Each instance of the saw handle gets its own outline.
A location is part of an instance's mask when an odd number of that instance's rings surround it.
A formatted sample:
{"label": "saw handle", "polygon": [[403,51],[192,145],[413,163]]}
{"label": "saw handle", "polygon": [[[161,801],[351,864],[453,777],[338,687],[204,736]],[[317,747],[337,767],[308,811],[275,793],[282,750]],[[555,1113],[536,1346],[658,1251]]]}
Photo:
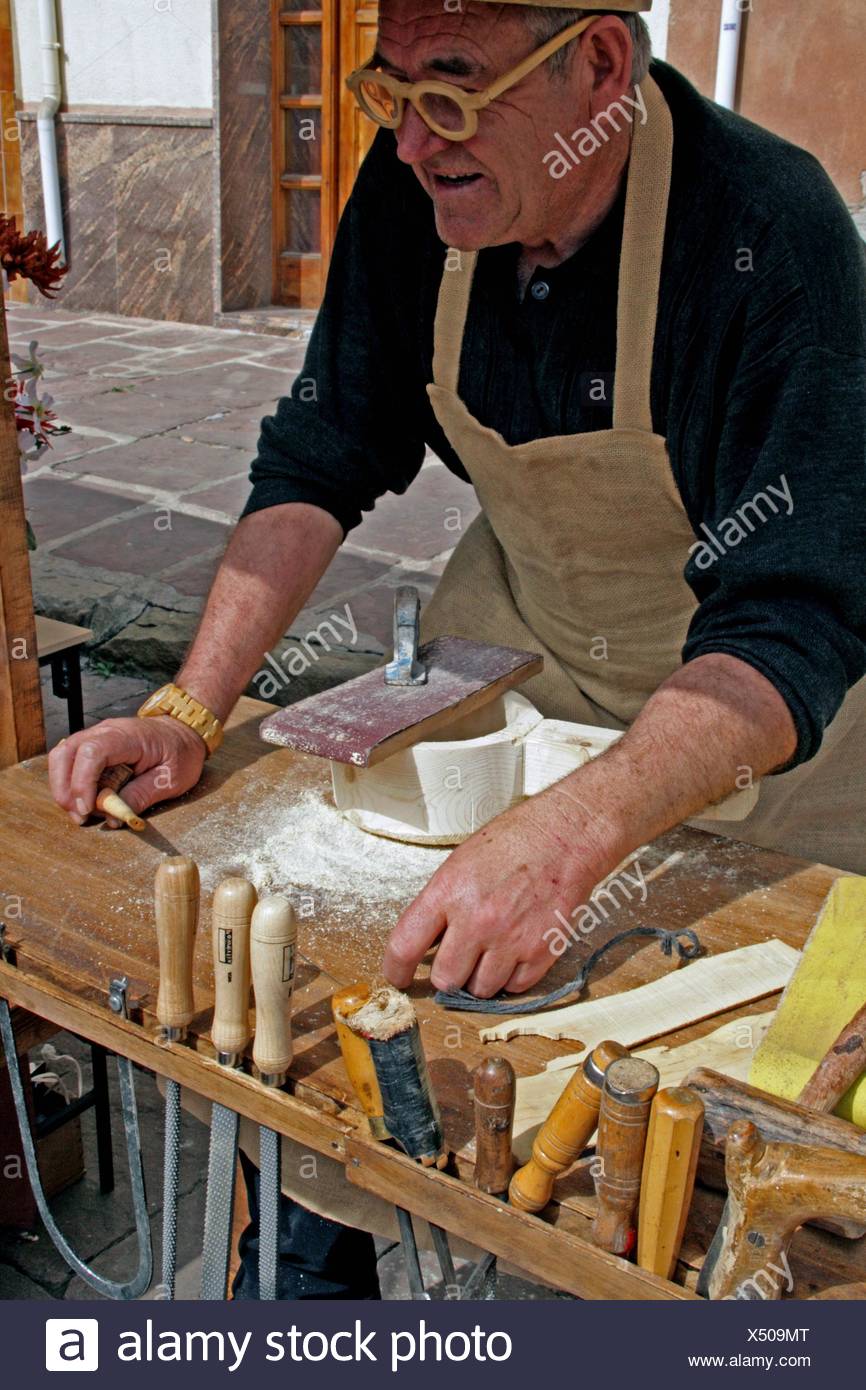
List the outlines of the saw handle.
{"label": "saw handle", "polygon": [[157,1017],[168,1039],[175,1040],[182,1039],[195,1013],[193,993],[193,960],[200,894],[199,872],[195,861],[187,856],[173,856],[162,859],[155,876],[155,914],[159,959],[159,985],[156,1008]]}
{"label": "saw handle", "polygon": [[289,900],[281,895],[273,895],[258,902],[252,914],[250,938],[250,963],[256,1010],[256,1028],[252,1058],[265,1084],[282,1085],[291,1064],[293,1054],[290,1011],[295,969],[297,927],[294,910]]}
{"label": "saw handle", "polygon": [[249,1006],[250,982],[250,924],[257,897],[254,885],[239,877],[228,877],[220,883],[214,893],[212,908],[212,941],[215,993],[214,1017],[211,1037],[220,1061],[227,1065],[237,1065],[250,1037]]}
{"label": "saw handle", "polygon": [[494,1056],[480,1063],[473,1073],[476,1153],[474,1184],[482,1191],[497,1195],[506,1193],[514,1165],[512,1150],[512,1135],[516,1090],[516,1079],[513,1067],[505,1058]]}
{"label": "saw handle", "polygon": [[634,1219],[640,1195],[642,1169],[651,1104],[659,1083],[659,1072],[653,1065],[639,1058],[628,1057],[612,1062],[605,1075],[599,1118],[597,1151],[600,1168],[595,1178],[597,1211],[590,1235],[596,1245],[614,1254],[623,1255],[629,1252],[635,1240]]}
{"label": "saw handle", "polygon": [[598,1044],[571,1077],[536,1137],[529,1162],[514,1174],[509,1187],[509,1202],[520,1210],[531,1212],[541,1211],[551,1199],[555,1179],[576,1161],[588,1144],[597,1126],[604,1077],[607,1067],[614,1061],[628,1056],[627,1050],[616,1042],[605,1041]]}
{"label": "saw handle", "polygon": [[360,981],[333,992],[331,1004],[337,1035],[348,1078],[368,1122],[372,1138],[383,1141],[391,1137],[384,1121],[384,1108],[380,1089],[368,1042],[363,1036],[350,1029],[345,1020],[358,1010],[370,998],[372,987],[368,981]]}

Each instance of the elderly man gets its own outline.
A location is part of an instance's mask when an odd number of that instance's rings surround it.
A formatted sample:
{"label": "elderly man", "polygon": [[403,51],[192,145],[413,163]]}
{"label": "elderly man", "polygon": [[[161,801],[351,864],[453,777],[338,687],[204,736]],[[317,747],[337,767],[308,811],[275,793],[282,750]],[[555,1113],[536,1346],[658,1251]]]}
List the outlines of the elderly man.
{"label": "elderly man", "polygon": [[632,850],[745,784],[763,779],[757,806],[744,822],[719,828],[751,842],[866,871],[866,669],[864,289],[862,248],[846,210],[813,158],[705,100],[671,67],[650,61],[643,0],[625,0],[591,12],[478,0],[382,0],[376,55],[349,82],[364,112],[383,127],[363,165],[339,230],[325,295],[300,381],[263,427],[249,503],[214,584],[200,632],[176,685],[154,697],[143,720],[114,720],[67,741],[50,759],[54,796],[78,820],[90,812],[101,768],[125,760],[138,774],[125,793],[136,809],[193,785],[223,720],[262,659],[310,594],[345,536],[385,491],[404,492],[419,471],[427,444],[476,490],[483,510],[458,544],[425,617],[426,634],[448,632],[543,651],[546,667],[526,692],[545,715],[629,730],[607,754],[486,826],[453,853],[395,927],[383,968],[402,987],[435,941],[434,986],[466,986],[480,996],[530,988],[551,965],[550,921],[573,916],[597,882]]}

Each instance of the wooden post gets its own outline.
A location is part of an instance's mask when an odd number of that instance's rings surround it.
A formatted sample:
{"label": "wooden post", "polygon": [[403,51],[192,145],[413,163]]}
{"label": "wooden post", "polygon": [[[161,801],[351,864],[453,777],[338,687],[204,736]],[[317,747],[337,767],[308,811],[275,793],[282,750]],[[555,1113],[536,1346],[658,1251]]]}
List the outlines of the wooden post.
{"label": "wooden post", "polygon": [[0,413],[0,769],[46,751],[23,496],[17,435],[12,401],[9,397],[10,367],[5,305],[0,295],[0,371],[3,383],[3,401]]}

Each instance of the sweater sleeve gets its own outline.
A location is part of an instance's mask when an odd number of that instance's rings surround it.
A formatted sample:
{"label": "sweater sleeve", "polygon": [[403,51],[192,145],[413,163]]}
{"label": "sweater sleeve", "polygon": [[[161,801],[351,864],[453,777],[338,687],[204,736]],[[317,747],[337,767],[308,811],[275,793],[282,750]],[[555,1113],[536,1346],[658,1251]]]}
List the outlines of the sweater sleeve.
{"label": "sweater sleeve", "polygon": [[407,355],[403,347],[399,304],[389,268],[396,264],[388,242],[399,230],[402,192],[383,140],[390,133],[380,132],[364,162],[338,228],[324,294],[301,370],[288,395],[279,400],[275,415],[263,419],[257,454],[251,468],[252,491],[243,516],[284,502],[308,502],[332,513],[347,534],[385,492],[404,492],[419,471],[424,457],[423,428],[413,407],[418,395],[409,388]]}
{"label": "sweater sleeve", "polygon": [[864,286],[861,247],[844,232],[826,248],[830,258],[822,273],[834,282],[822,311],[833,314],[832,301],[838,301],[838,318],[826,333],[810,301],[817,287],[797,284],[797,265],[786,256],[757,288],[731,324],[728,337],[736,360],[723,410],[715,455],[705,465],[713,480],[706,492],[685,575],[700,602],[682,654],[687,661],[709,652],[727,652],[760,670],[783,695],[796,725],[799,743],[792,767],[813,757],[849,689],[866,674],[866,355],[863,351]]}

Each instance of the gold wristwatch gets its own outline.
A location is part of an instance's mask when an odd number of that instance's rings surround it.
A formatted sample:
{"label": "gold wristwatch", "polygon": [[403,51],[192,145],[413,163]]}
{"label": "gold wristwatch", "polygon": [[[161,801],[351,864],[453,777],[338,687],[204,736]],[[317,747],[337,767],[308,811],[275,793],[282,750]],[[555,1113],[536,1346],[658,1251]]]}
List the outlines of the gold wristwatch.
{"label": "gold wristwatch", "polygon": [[169,682],[149,696],[137,712],[139,718],[146,718],[167,715],[176,719],[196,731],[204,741],[208,757],[218,749],[223,739],[223,727],[218,718],[206,707],[180,687]]}

